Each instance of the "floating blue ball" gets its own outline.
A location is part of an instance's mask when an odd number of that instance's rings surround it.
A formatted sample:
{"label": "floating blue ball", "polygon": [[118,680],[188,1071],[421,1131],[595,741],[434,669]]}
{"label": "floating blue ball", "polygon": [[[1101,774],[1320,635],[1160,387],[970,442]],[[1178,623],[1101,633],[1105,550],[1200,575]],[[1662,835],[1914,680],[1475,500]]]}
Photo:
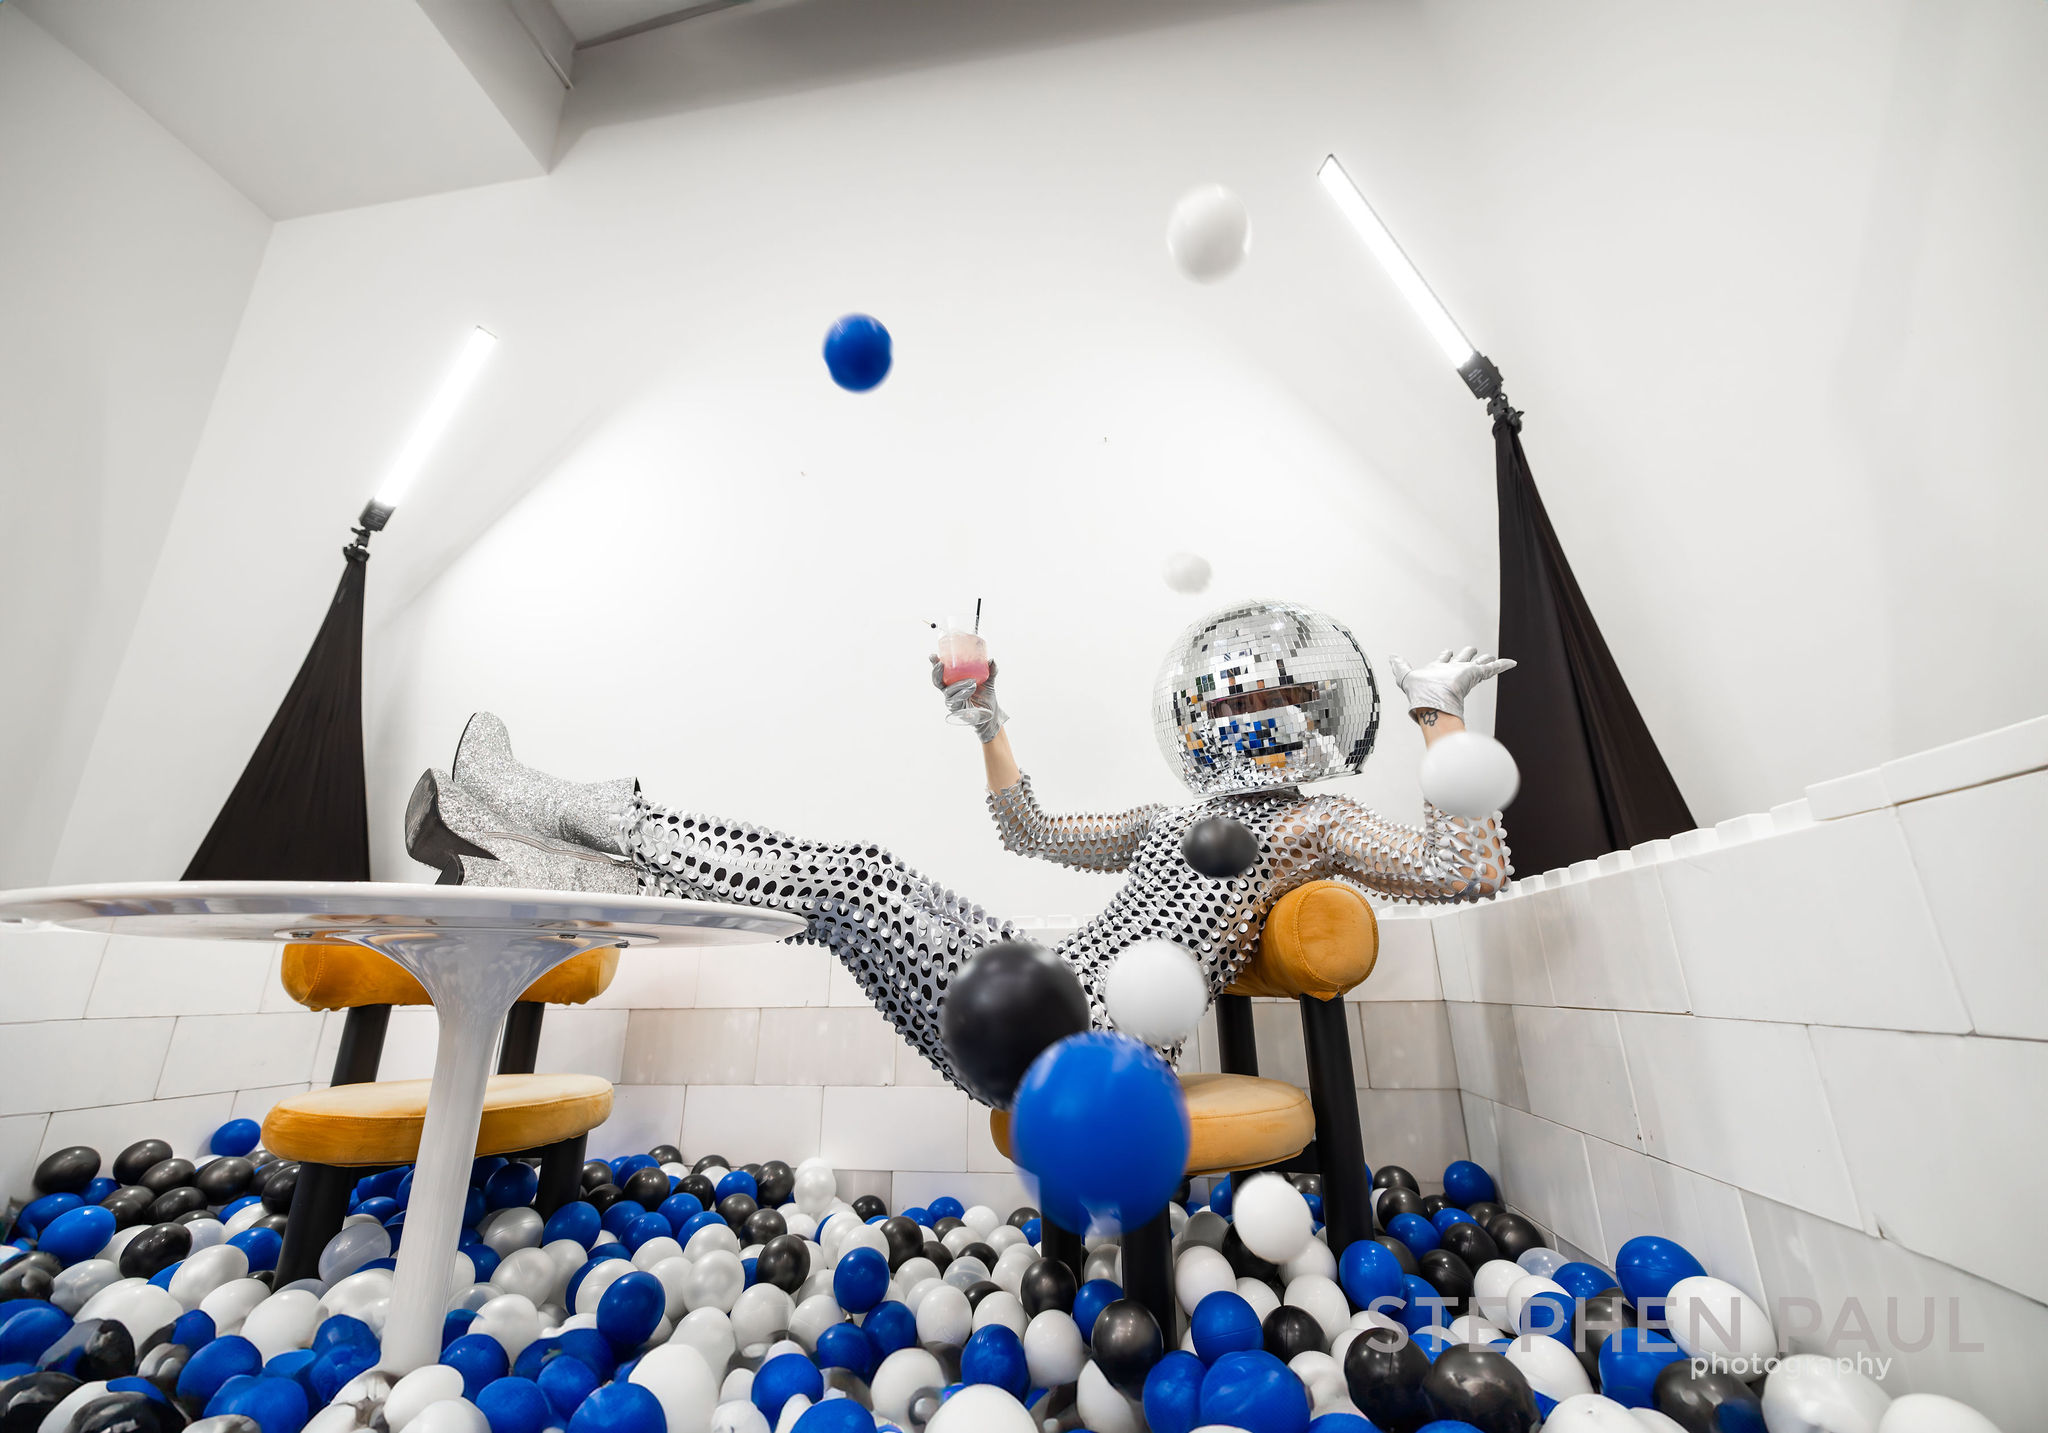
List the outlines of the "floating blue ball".
{"label": "floating blue ball", "polygon": [[1123,1298],[1123,1291],[1120,1285],[1107,1279],[1095,1279],[1081,1285],[1076,1294],[1072,1314],[1084,1341],[1091,1339],[1093,1326],[1098,1315],[1110,1303]]}
{"label": "floating blue ball", "polygon": [[543,1244],[566,1238],[573,1239],[587,1249],[591,1248],[602,1228],[601,1216],[595,1207],[586,1201],[578,1200],[562,1205],[545,1222],[542,1237]]}
{"label": "floating blue ball", "polygon": [[666,1421],[659,1399],[649,1389],[633,1383],[616,1382],[597,1389],[579,1405],[569,1424],[569,1433],[664,1433]]}
{"label": "floating blue ball", "polygon": [[862,1246],[849,1252],[834,1266],[832,1284],[834,1296],[841,1307],[856,1313],[864,1313],[874,1308],[887,1292],[890,1276],[887,1260],[877,1251]]}
{"label": "floating blue ball", "polygon": [[1207,1367],[1198,1356],[1179,1350],[1165,1354],[1147,1375],[1143,1391],[1143,1406],[1146,1422],[1152,1433],[1189,1433],[1200,1424],[1200,1394]]}
{"label": "floating blue ball", "polygon": [[1195,1352],[1205,1365],[1213,1365],[1226,1353],[1254,1350],[1263,1347],[1263,1333],[1260,1319],[1247,1300],[1234,1292],[1219,1290],[1203,1296],[1191,1317],[1190,1328]]}
{"label": "floating blue ball", "polygon": [[1704,1275],[1706,1271],[1697,1259],[1680,1244],[1660,1236],[1646,1235],[1629,1239],[1617,1253],[1615,1268],[1616,1277],[1627,1299],[1641,1310],[1647,1300],[1662,1300],[1677,1282],[1685,1278]]}
{"label": "floating blue ball", "polygon": [[489,1208],[496,1209],[531,1206],[538,1191],[538,1172],[532,1167],[520,1161],[506,1164],[492,1173],[485,1182],[483,1192],[485,1201]]}
{"label": "floating blue ball", "polygon": [[574,1357],[559,1355],[546,1361],[540,1368],[536,1382],[559,1418],[567,1420],[600,1385],[599,1376],[586,1364]]}
{"label": "floating blue ball", "polygon": [[689,1220],[696,1215],[706,1212],[702,1203],[694,1194],[687,1192],[677,1192],[672,1194],[658,1206],[658,1212],[669,1221],[673,1233],[679,1234]]}
{"label": "floating blue ball", "polygon": [[758,1185],[755,1177],[744,1170],[732,1170],[722,1177],[714,1187],[714,1200],[721,1200],[736,1193],[745,1195],[749,1198],[758,1198]]}
{"label": "floating blue ball", "polygon": [[851,1399],[832,1399],[815,1404],[801,1415],[793,1426],[792,1433],[872,1433],[876,1426],[873,1416]]}
{"label": "floating blue ball", "polygon": [[815,1404],[823,1395],[823,1382],[819,1370],[808,1358],[796,1353],[784,1353],[768,1360],[755,1372],[749,1397],[773,1427],[779,1420],[782,1408],[791,1396],[800,1394]]}
{"label": "floating blue ball", "polygon": [[603,1292],[597,1307],[597,1328],[615,1350],[627,1351],[638,1347],[650,1337],[664,1315],[667,1297],[662,1282],[651,1273],[636,1271],[614,1280]]}
{"label": "floating blue ball", "polygon": [[963,1218],[965,1208],[959,1199],[947,1194],[931,1201],[927,1208],[934,1222],[944,1218]]}
{"label": "floating blue ball", "polygon": [[915,1317],[905,1304],[891,1300],[877,1305],[863,1318],[860,1328],[873,1343],[878,1364],[891,1353],[917,1344]]}
{"label": "floating blue ball", "polygon": [[892,342],[889,332],[878,320],[863,314],[849,314],[832,325],[826,336],[823,349],[825,361],[834,382],[847,391],[864,392],[873,389],[888,375],[892,362]]}
{"label": "floating blue ball", "polygon": [[972,1333],[963,1349],[961,1357],[961,1379],[968,1384],[985,1383],[1001,1388],[1021,1400],[1029,1388],[1029,1375],[1022,1341],[1010,1327],[997,1323],[991,1323]]}
{"label": "floating blue ball", "polygon": [[865,1382],[870,1381],[878,1364],[875,1343],[864,1328],[847,1321],[826,1328],[818,1337],[816,1344],[816,1361],[821,1369],[835,1367],[847,1369]]}
{"label": "floating blue ball", "polygon": [[1646,1408],[1655,1407],[1654,1388],[1657,1377],[1666,1366],[1686,1357],[1674,1341],[1650,1330],[1626,1327],[1614,1332],[1602,1342],[1598,1356],[1601,1393],[1626,1407]]}
{"label": "floating blue ball", "polygon": [[249,1228],[228,1239],[227,1243],[242,1250],[247,1258],[251,1272],[275,1269],[282,1249],[283,1238],[277,1231],[265,1228]]}
{"label": "floating blue ball", "polygon": [[1155,1051],[1129,1036],[1091,1030],[1063,1038],[1042,1052],[1032,1063],[1016,1091],[1011,1130],[1015,1161],[1038,1178],[1044,1216],[1077,1233],[1104,1221],[1127,1231],[1139,1228],[1162,1210],[1183,1178],[1190,1144],[1189,1116],[1177,1077]]}
{"label": "floating blue ball", "polygon": [[1441,1233],[1431,1221],[1418,1213],[1397,1214],[1387,1224],[1387,1231],[1418,1257],[1441,1246]]}
{"label": "floating blue ball", "polygon": [[256,1148],[261,1136],[261,1126],[255,1119],[237,1118],[227,1121],[214,1131],[209,1141],[209,1149],[214,1155],[238,1157],[247,1155]]}
{"label": "floating blue ball", "polygon": [[330,1315],[317,1327],[309,1346],[314,1352],[323,1354],[339,1347],[352,1346],[377,1347],[379,1338],[366,1322],[347,1315]]}
{"label": "floating blue ball", "polygon": [[1208,1208],[1227,1219],[1231,1216],[1234,1189],[1232,1176],[1226,1175],[1210,1188]]}
{"label": "floating blue ball", "polygon": [[548,1400],[537,1384],[525,1378],[504,1377],[485,1387],[473,1400],[485,1415],[493,1433],[540,1433],[548,1426],[552,1413]]}
{"label": "floating blue ball", "polygon": [[441,1355],[440,1362],[456,1369],[463,1377],[463,1396],[474,1401],[485,1386],[510,1374],[510,1361],[503,1346],[492,1336],[482,1333],[466,1333],[445,1346]]}
{"label": "floating blue ball", "polygon": [[[98,1206],[70,1207],[56,1214],[42,1229],[38,1239],[38,1248],[68,1266],[93,1257],[114,1234],[116,1221],[112,1212]],[[77,1196],[60,1196],[73,1199]]]}
{"label": "floating blue ball", "polygon": [[1200,1407],[1201,1423],[1226,1425],[1253,1433],[1307,1433],[1312,1406],[1303,1383],[1276,1356],[1259,1350],[1226,1354],[1209,1367],[1202,1384]]}
{"label": "floating blue ball", "polygon": [[0,1305],[0,1363],[33,1362],[71,1328],[72,1320],[63,1310],[45,1301],[23,1299]]}
{"label": "floating blue ball", "polygon": [[1393,1253],[1372,1239],[1360,1239],[1347,1246],[1338,1260],[1338,1280],[1345,1293],[1358,1308],[1385,1313],[1390,1312],[1403,1300],[1402,1270]]}
{"label": "floating blue ball", "polygon": [[297,1433],[309,1419],[310,1407],[305,1389],[294,1379],[266,1376],[237,1375],[226,1380],[205,1405],[204,1416],[239,1415],[255,1420],[263,1433]]}

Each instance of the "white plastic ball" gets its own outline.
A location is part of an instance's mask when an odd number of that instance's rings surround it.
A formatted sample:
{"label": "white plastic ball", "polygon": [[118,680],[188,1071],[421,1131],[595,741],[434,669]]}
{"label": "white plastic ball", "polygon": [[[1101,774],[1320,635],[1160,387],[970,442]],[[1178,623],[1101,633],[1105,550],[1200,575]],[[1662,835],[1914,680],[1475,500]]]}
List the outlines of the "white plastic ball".
{"label": "white plastic ball", "polygon": [[1448,1326],[1451,1342],[1458,1344],[1473,1344],[1484,1345],[1510,1337],[1504,1330],[1485,1319],[1474,1315],[1462,1315],[1450,1320]]}
{"label": "white plastic ball", "polygon": [[[1509,1287],[1504,1298],[1504,1328],[1515,1333],[1523,1332],[1523,1316],[1530,1299],[1539,1293],[1549,1291],[1555,1292],[1569,1299],[1569,1294],[1553,1280],[1541,1275],[1527,1274]],[[1548,1335],[1550,1331],[1547,1326],[1534,1331]]]}
{"label": "white plastic ball", "polygon": [[1631,1409],[1598,1393],[1580,1393],[1561,1401],[1543,1424],[1544,1433],[1644,1433],[1644,1426],[1634,1418]]}
{"label": "white plastic ball", "polygon": [[1669,1291],[1663,1319],[1671,1337],[1689,1357],[1741,1362],[1752,1371],[1777,1351],[1776,1336],[1766,1312],[1744,1292],[1723,1280],[1701,1275],[1679,1280]]}
{"label": "white plastic ball", "polygon": [[650,1350],[638,1360],[627,1380],[650,1390],[661,1404],[668,1433],[698,1433],[709,1426],[718,1397],[718,1382],[703,1356],[692,1346],[671,1342]]}
{"label": "white plastic ball", "polygon": [[743,1398],[719,1403],[714,1410],[707,1433],[774,1433],[764,1415],[752,1402]]}
{"label": "white plastic ball", "polygon": [[757,1283],[741,1292],[734,1304],[730,1316],[732,1330],[739,1347],[746,1350],[769,1343],[781,1337],[790,1330],[795,1305],[788,1293],[773,1284]]}
{"label": "white plastic ball", "polygon": [[1239,196],[1221,184],[1207,184],[1187,191],[1175,204],[1168,221],[1166,243],[1172,259],[1186,278],[1208,284],[1224,277],[1236,269],[1248,251],[1250,237],[1248,212]]}
{"label": "white plastic ball", "polygon": [[1519,788],[1519,770],[1510,752],[1492,737],[1468,730],[1444,735],[1427,749],[1420,765],[1420,783],[1425,798],[1445,813],[1481,820],[1508,806]]}
{"label": "white plastic ball", "polygon": [[1023,1334],[1023,1342],[1030,1378],[1035,1387],[1055,1388],[1072,1382],[1078,1377],[1089,1351],[1072,1316],[1057,1309],[1046,1309],[1031,1319]]}
{"label": "white plastic ball", "polygon": [[461,1372],[448,1365],[436,1363],[422,1366],[404,1375],[392,1389],[383,1406],[384,1418],[392,1433],[400,1433],[429,1405],[445,1399],[461,1399],[463,1384]]}
{"label": "white plastic ball", "polygon": [[249,1269],[246,1252],[232,1245],[220,1245],[190,1255],[178,1265],[169,1282],[168,1291],[187,1311],[201,1308],[205,1299],[224,1286],[247,1279]]}
{"label": "white plastic ball", "polygon": [[360,1421],[357,1405],[352,1404],[332,1403],[317,1411],[302,1428],[301,1433],[355,1433],[368,1425]]}
{"label": "white plastic ball", "polygon": [[[322,1317],[344,1315],[355,1318],[380,1331],[384,1314],[388,1307],[393,1282],[392,1271],[380,1268],[360,1271],[332,1285],[321,1297]],[[230,1284],[210,1295],[208,1301],[220,1299],[240,1285]],[[247,1280],[257,1291],[264,1287],[254,1280]],[[215,1315],[216,1328],[223,1332],[227,1331]],[[212,1314],[203,1300],[200,1309]],[[248,1306],[260,1301],[260,1296]]]}
{"label": "white plastic ball", "polygon": [[1326,1340],[1334,1337],[1348,1326],[1351,1315],[1349,1301],[1340,1286],[1330,1278],[1320,1275],[1305,1275],[1289,1282],[1283,1299],[1286,1304],[1304,1309],[1317,1319]]}
{"label": "white plastic ball", "polygon": [[992,1272],[977,1256],[964,1256],[953,1261],[941,1276],[942,1282],[964,1291],[981,1282],[990,1281]]}
{"label": "white plastic ball", "polygon": [[901,1300],[912,1314],[916,1314],[925,1299],[933,1292],[947,1286],[943,1279],[935,1275],[918,1281],[910,1286]]}
{"label": "white plastic ball", "polygon": [[836,1176],[830,1166],[812,1165],[808,1163],[795,1174],[793,1196],[799,1210],[817,1220],[829,1206],[837,1192]]}
{"label": "white plastic ball", "polygon": [[1762,1412],[1770,1433],[1877,1433],[1892,1400],[1874,1381],[1854,1370],[1841,1367],[1834,1358],[1821,1355],[1803,1354],[1783,1358],[1769,1374],[1762,1392]]}
{"label": "white plastic ball", "polygon": [[1474,1274],[1473,1307],[1480,1316],[1492,1322],[1505,1322],[1507,1318],[1507,1293],[1513,1286],[1528,1275],[1520,1266],[1512,1261],[1498,1258],[1484,1262]]}
{"label": "white plastic ball", "polygon": [[753,1376],[753,1370],[741,1365],[730,1370],[721,1383],[720,1396],[721,1405],[730,1401],[750,1399]]}
{"label": "white plastic ball", "polygon": [[1512,1341],[1505,1352],[1507,1358],[1522,1374],[1534,1391],[1556,1401],[1594,1391],[1584,1366],[1570,1347],[1560,1340],[1549,1336],[1525,1336]]}
{"label": "white plastic ball", "polygon": [[[245,1206],[229,1217],[224,1223],[224,1227],[229,1237],[244,1231],[250,1227],[258,1220],[267,1216],[268,1210],[259,1201]],[[130,1226],[138,1228],[147,1226]]]}
{"label": "white plastic ball", "polygon": [[1004,1224],[991,1232],[984,1241],[1000,1256],[1010,1248],[1019,1245],[1029,1245],[1026,1237],[1021,1229],[1009,1224]]}
{"label": "white plastic ball", "polygon": [[806,1354],[814,1353],[819,1338],[827,1329],[846,1321],[846,1313],[830,1293],[822,1293],[808,1296],[796,1305],[790,1317],[789,1334],[800,1344]]}
{"label": "white plastic ball", "polygon": [[1908,1393],[1895,1398],[1878,1425],[1878,1433],[2000,1433],[1987,1417],[1965,1404],[1940,1395],[1925,1393]]}
{"label": "white plastic ball", "polygon": [[688,1278],[692,1265],[686,1258],[675,1256],[661,1261],[647,1270],[662,1283],[666,1297],[664,1316],[673,1321],[681,1318],[688,1308],[685,1296]]}
{"label": "white plastic ball", "polygon": [[1006,1391],[992,1384],[969,1384],[946,1399],[927,1426],[927,1433],[1041,1433],[1028,1410]]}
{"label": "white plastic ball", "polygon": [[736,1259],[741,1246],[737,1235],[726,1223],[707,1224],[695,1232],[684,1249],[684,1256],[694,1261],[700,1261],[708,1255],[720,1252],[732,1254]]}
{"label": "white plastic ball", "polygon": [[1029,1244],[1020,1242],[1002,1251],[995,1267],[990,1271],[990,1278],[1009,1294],[1019,1295],[1024,1274],[1039,1261],[1039,1255]]}
{"label": "white plastic ball", "polygon": [[501,1293],[480,1308],[471,1329],[489,1334],[503,1347],[509,1359],[516,1360],[520,1352],[541,1335],[541,1322],[537,1305],[522,1294]]}
{"label": "white plastic ball", "polygon": [[927,1292],[915,1312],[917,1333],[920,1344],[928,1346],[935,1345],[957,1348],[964,1344],[972,1331],[972,1310],[964,1292],[947,1283]]}
{"label": "white plastic ball", "polygon": [[164,1289],[138,1279],[121,1281],[98,1292],[79,1309],[78,1320],[111,1319],[123,1325],[138,1348],[142,1347],[153,1333],[170,1325],[186,1311],[179,1302]]}
{"label": "white plastic ball", "polygon": [[265,1363],[283,1353],[308,1346],[320,1321],[320,1300],[310,1292],[286,1290],[275,1293],[250,1312],[243,1322],[240,1335],[255,1344]]}
{"label": "white plastic ball", "polygon": [[490,1283],[502,1293],[521,1295],[535,1307],[550,1300],[560,1282],[560,1270],[554,1259],[544,1249],[518,1249],[504,1258],[492,1274]]}
{"label": "white plastic ball", "polygon": [[692,1310],[677,1322],[668,1343],[689,1346],[698,1352],[715,1377],[722,1379],[737,1351],[737,1341],[727,1314],[715,1308],[704,1307]]}
{"label": "white plastic ball", "polygon": [[1348,1387],[1340,1366],[1328,1353],[1305,1351],[1288,1361],[1288,1367],[1301,1381],[1309,1394],[1313,1416],[1319,1416],[1349,1399]]}
{"label": "white plastic ball", "polygon": [[1139,1407],[1110,1383],[1097,1362],[1090,1361],[1083,1367],[1076,1384],[1076,1405],[1085,1426],[1094,1433],[1141,1433],[1145,1426]]}
{"label": "white plastic ball", "polygon": [[48,1429],[50,1433],[69,1433],[80,1411],[89,1403],[107,1393],[107,1382],[103,1380],[90,1380],[73,1389],[54,1405],[40,1421],[39,1429]]}
{"label": "white plastic ball", "polygon": [[489,1433],[489,1423],[482,1410],[460,1396],[431,1403],[414,1417],[408,1426],[415,1433]]}
{"label": "white plastic ball", "polygon": [[895,1423],[908,1422],[908,1404],[913,1395],[923,1388],[943,1389],[950,1381],[937,1358],[922,1348],[904,1348],[891,1353],[880,1364],[870,1384],[874,1412]]}
{"label": "white plastic ball", "polygon": [[1289,1281],[1308,1275],[1315,1275],[1335,1281],[1338,1274],[1337,1258],[1322,1239],[1312,1238],[1295,1257],[1281,1265],[1281,1273],[1284,1280]]}
{"label": "white plastic ball", "polygon": [[1206,590],[1212,578],[1212,567],[1207,559],[1197,554],[1182,551],[1170,554],[1164,563],[1163,574],[1167,587],[1176,592],[1193,595]]}
{"label": "white plastic ball", "polygon": [[494,1298],[499,1296],[499,1291],[491,1285],[484,1283],[475,1283],[452,1294],[448,1306],[448,1312],[462,1311],[477,1312]]}
{"label": "white plastic ball", "polygon": [[1209,1002],[1207,982],[1200,968],[1184,949],[1168,940],[1154,939],[1137,942],[1116,956],[1103,980],[1103,1004],[1120,1032],[1154,1046],[1171,1046],[1192,1034]]}
{"label": "white plastic ball", "polygon": [[83,1305],[102,1290],[122,1280],[118,1264],[111,1260],[93,1259],[80,1262],[62,1270],[54,1276],[50,1302],[66,1314],[74,1317]]}
{"label": "white plastic ball", "polygon": [[693,1311],[704,1308],[715,1308],[726,1313],[731,1310],[745,1286],[745,1271],[736,1253],[721,1250],[708,1253],[694,1261],[684,1289],[684,1302]]}
{"label": "white plastic ball", "polygon": [[1571,1261],[1562,1251],[1545,1246],[1536,1246],[1525,1251],[1515,1260],[1526,1272],[1547,1277],[1554,1275],[1556,1269]]}
{"label": "white plastic ball", "polygon": [[376,1223],[360,1223],[345,1226],[332,1237],[322,1249],[318,1262],[319,1277],[330,1284],[357,1271],[364,1263],[390,1256],[392,1245],[390,1233]]}
{"label": "white plastic ball", "polygon": [[991,1325],[998,1324],[1008,1328],[1021,1338],[1028,1326],[1030,1319],[1018,1298],[1009,1291],[999,1291],[987,1294],[972,1310],[972,1329],[976,1332]]}
{"label": "white plastic ball", "polygon": [[786,1232],[811,1241],[817,1233],[817,1221],[813,1216],[800,1210],[793,1203],[783,1207],[781,1211],[786,1227]]}
{"label": "white plastic ball", "polygon": [[951,1230],[939,1241],[949,1254],[958,1256],[961,1250],[974,1243],[981,1242],[980,1237],[974,1230],[964,1225]]}
{"label": "white plastic ball", "polygon": [[682,1246],[673,1237],[660,1236],[646,1240],[631,1256],[631,1263],[635,1268],[645,1271],[651,1271],[657,1263],[669,1258],[680,1257],[683,1253]]}
{"label": "white plastic ball", "polygon": [[985,1205],[976,1205],[967,1208],[961,1217],[964,1226],[973,1231],[978,1240],[985,1240],[987,1236],[1003,1223],[1002,1217],[993,1209]]}
{"label": "white plastic ball", "polygon": [[1192,1215],[1178,1238],[1175,1253],[1176,1258],[1188,1249],[1199,1245],[1220,1251],[1227,1236],[1229,1227],[1228,1221],[1213,1210],[1204,1208]]}
{"label": "white plastic ball", "polygon": [[907,1290],[927,1279],[937,1279],[939,1274],[936,1264],[921,1255],[906,1260],[897,1268],[892,1276],[892,1282]]}
{"label": "white plastic ball", "polygon": [[1251,1307],[1254,1314],[1262,1324],[1267,1316],[1282,1304],[1281,1295],[1262,1280],[1246,1276],[1238,1279],[1235,1290]]}
{"label": "white plastic ball", "polygon": [[1194,1309],[1207,1294],[1219,1291],[1236,1291],[1237,1278],[1228,1260],[1220,1251],[1203,1246],[1187,1249],[1175,1263],[1173,1276],[1176,1298],[1183,1311],[1191,1315]]}
{"label": "white plastic ball", "polygon": [[[597,1264],[586,1273],[577,1288],[573,1305],[574,1312],[579,1315],[595,1315],[600,1300],[612,1283],[636,1271],[626,1259],[610,1259]],[[742,1267],[741,1278],[744,1288],[744,1271]]]}
{"label": "white plastic ball", "polygon": [[1296,1257],[1313,1237],[1313,1217],[1305,1200],[1289,1181],[1277,1174],[1258,1174],[1237,1187],[1233,1197],[1233,1222],[1247,1250],[1273,1264],[1282,1264]]}

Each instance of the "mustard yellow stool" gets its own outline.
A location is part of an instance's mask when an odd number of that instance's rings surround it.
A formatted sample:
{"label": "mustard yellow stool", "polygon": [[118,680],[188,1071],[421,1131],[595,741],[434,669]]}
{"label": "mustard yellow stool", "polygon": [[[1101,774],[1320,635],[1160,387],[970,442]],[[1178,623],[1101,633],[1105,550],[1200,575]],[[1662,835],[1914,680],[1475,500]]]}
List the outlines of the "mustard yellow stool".
{"label": "mustard yellow stool", "polygon": [[[1192,1130],[1187,1172],[1191,1177],[1279,1167],[1318,1172],[1323,1180],[1324,1216],[1333,1252],[1371,1234],[1370,1181],[1366,1173],[1343,995],[1367,979],[1376,963],[1379,936],[1371,905],[1358,890],[1342,883],[1318,880],[1296,888],[1274,902],[1264,917],[1257,951],[1215,1005],[1224,1073],[1180,1075]],[[1259,1077],[1250,1001],[1253,996],[1296,998],[1300,1003],[1311,1088]],[[1122,1269],[1126,1294],[1151,1308],[1171,1346],[1174,1342],[1169,1213],[1123,1240]],[[1008,1113],[998,1110],[991,1115],[991,1135],[1006,1157],[1010,1150]],[[1055,1254],[1056,1231],[1048,1224],[1046,1252],[1079,1268],[1079,1239]]]}
{"label": "mustard yellow stool", "polygon": [[[359,1170],[416,1162],[430,1080],[375,1081],[392,1006],[432,1004],[419,980],[386,957],[358,945],[297,942],[285,946],[281,979],[288,995],[308,1009],[349,1011],[329,1088],[280,1100],[262,1122],[265,1148],[302,1164],[275,1277],[277,1288],[317,1273],[318,1255],[346,1217],[348,1196]],[[587,1134],[609,1117],[614,1093],[609,1082],[596,1076],[533,1074],[545,1005],[586,1003],[607,989],[617,970],[616,947],[580,953],[544,975],[524,992],[506,1022],[496,1075],[489,1080],[476,1155],[540,1153],[538,1207],[544,1215],[578,1196]]]}

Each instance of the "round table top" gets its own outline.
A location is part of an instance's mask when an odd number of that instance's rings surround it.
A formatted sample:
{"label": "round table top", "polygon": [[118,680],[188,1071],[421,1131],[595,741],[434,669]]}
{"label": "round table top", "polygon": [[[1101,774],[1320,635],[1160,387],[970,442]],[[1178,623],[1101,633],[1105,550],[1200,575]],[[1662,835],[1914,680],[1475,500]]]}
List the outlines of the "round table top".
{"label": "round table top", "polygon": [[779,940],[803,932],[803,918],[778,910],[649,896],[404,883],[203,881],[101,884],[0,892],[0,922],[39,922],[133,935],[250,940],[316,939],[341,935],[443,930],[542,932],[603,932],[625,945],[709,946]]}

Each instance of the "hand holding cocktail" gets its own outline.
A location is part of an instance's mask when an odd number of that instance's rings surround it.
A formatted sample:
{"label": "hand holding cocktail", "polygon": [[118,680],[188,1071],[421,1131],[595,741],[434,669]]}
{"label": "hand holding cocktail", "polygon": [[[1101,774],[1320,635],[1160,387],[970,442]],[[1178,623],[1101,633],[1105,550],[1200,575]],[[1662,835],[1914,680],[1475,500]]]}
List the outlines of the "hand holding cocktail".
{"label": "hand holding cocktail", "polygon": [[945,694],[949,722],[975,727],[983,744],[992,741],[1007,718],[996,701],[993,683],[997,670],[988,653],[986,641],[978,633],[979,603],[975,619],[949,619],[944,625],[932,624],[938,633],[936,653],[930,657],[933,684]]}

